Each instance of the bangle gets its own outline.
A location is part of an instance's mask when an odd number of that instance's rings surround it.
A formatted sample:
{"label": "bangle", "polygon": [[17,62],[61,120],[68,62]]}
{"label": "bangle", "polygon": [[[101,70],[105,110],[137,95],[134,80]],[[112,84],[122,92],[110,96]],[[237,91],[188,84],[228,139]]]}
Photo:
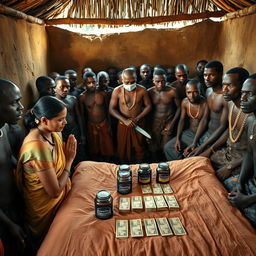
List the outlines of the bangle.
{"label": "bangle", "polygon": [[68,173],[68,176],[70,176],[71,172],[65,168],[64,167],[64,171]]}

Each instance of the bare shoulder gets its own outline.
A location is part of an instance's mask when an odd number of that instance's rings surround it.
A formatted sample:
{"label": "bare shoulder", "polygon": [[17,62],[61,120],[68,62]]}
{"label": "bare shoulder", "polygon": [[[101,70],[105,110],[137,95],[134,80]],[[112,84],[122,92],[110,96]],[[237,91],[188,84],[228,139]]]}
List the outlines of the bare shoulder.
{"label": "bare shoulder", "polygon": [[138,92],[146,92],[147,91],[145,87],[139,84],[137,84],[137,88]]}
{"label": "bare shoulder", "polygon": [[181,103],[182,108],[183,107],[187,107],[187,106],[189,102],[187,97],[183,99]]}
{"label": "bare shoulder", "polygon": [[212,93],[213,92],[212,88],[207,88],[206,93],[206,97],[209,97]]}
{"label": "bare shoulder", "polygon": [[114,88],[113,93],[112,91],[112,95],[116,95],[120,93],[123,87],[123,85],[119,85],[118,87]]}
{"label": "bare shoulder", "polygon": [[165,87],[167,88],[165,89],[166,93],[172,96],[177,97],[178,96],[177,89],[169,85]]}

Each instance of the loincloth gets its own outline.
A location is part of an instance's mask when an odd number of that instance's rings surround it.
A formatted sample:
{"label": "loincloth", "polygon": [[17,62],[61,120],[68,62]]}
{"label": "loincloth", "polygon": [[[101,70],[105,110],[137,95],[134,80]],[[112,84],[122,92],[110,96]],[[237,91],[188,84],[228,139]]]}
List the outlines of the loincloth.
{"label": "loincloth", "polygon": [[87,124],[87,128],[88,146],[90,155],[112,156],[114,155],[114,151],[112,138],[110,134],[110,127],[109,123],[107,119],[106,119],[100,123],[94,123],[88,122]]}

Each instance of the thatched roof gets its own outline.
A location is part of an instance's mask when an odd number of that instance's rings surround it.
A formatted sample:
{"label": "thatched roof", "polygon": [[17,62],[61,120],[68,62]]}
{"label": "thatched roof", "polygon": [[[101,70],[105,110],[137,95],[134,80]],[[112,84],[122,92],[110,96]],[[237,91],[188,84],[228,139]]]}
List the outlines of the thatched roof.
{"label": "thatched roof", "polygon": [[[223,15],[227,12],[232,12],[246,8],[256,4],[256,1],[248,0],[0,0],[0,4],[7,6],[24,13],[47,21],[58,18],[69,18],[67,22],[72,23],[71,18],[79,19],[77,23],[87,24],[89,18],[90,19],[96,19],[95,24],[102,19],[108,20],[113,19],[117,20],[132,19],[142,19],[140,22],[146,24],[151,18],[158,18],[158,22],[167,22],[166,17],[172,17],[179,16],[180,18],[175,20],[192,19],[197,19],[209,17],[219,17]],[[87,19],[84,23],[80,19]],[[116,25],[122,25],[117,22]]]}

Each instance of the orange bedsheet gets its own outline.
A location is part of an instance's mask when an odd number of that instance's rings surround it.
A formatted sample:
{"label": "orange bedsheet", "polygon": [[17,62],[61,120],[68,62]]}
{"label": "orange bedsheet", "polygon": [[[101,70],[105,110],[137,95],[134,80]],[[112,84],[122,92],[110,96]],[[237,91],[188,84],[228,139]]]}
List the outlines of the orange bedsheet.
{"label": "orange bedsheet", "polygon": [[[202,255],[209,256],[220,255],[225,256],[256,255],[256,232],[238,210],[232,207],[227,200],[227,192],[215,176],[209,160],[202,157],[196,157],[183,160],[170,162],[171,172],[171,179],[170,184],[174,191],[181,208],[179,211],[146,212],[138,213],[134,212],[122,214],[118,213],[118,202],[120,195],[116,190],[116,174],[118,166],[106,163],[86,162],[81,162],[78,166],[73,178],[71,191],[59,210],[43,243],[38,252],[38,256],[94,255],[131,255],[135,256],[142,255],[163,255],[196,256]],[[179,217],[189,235],[184,236],[131,238],[119,240],[115,238],[115,219],[123,219],[148,218],[151,217]],[[96,192],[102,189],[106,189],[110,191],[114,199],[114,218],[107,220],[98,220],[94,214],[94,200]],[[132,166],[133,174],[133,191],[130,195],[141,195],[141,190],[137,182],[137,165]],[[156,164],[151,164],[153,172],[153,180],[155,183],[155,172]]]}

